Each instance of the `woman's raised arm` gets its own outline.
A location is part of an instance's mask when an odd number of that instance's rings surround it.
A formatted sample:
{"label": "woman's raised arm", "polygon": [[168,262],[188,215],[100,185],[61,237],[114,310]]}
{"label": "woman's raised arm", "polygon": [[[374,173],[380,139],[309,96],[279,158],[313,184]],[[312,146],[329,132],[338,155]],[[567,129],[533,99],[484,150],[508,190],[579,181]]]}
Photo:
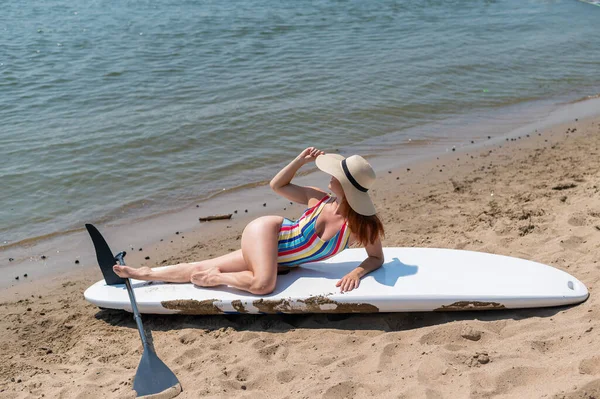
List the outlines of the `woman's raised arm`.
{"label": "woman's raised arm", "polygon": [[301,186],[290,183],[296,173],[302,166],[315,160],[317,156],[325,153],[313,147],[309,147],[302,151],[299,155],[280,171],[277,174],[270,182],[270,186],[275,192],[292,201],[307,205],[310,198],[322,198],[326,193],[317,188]]}

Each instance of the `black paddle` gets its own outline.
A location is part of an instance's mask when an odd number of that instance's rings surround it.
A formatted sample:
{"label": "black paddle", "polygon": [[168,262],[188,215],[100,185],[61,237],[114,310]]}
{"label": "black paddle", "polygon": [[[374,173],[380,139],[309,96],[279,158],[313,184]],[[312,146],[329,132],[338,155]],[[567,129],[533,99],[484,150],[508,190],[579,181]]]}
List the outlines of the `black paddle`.
{"label": "black paddle", "polygon": [[144,351],[141,359],[134,379],[133,388],[136,392],[138,397],[163,393],[163,395],[176,396],[181,392],[182,388],[177,378],[174,374],[157,356],[153,343],[151,333],[149,329],[146,335],[137,306],[134,292],[131,286],[129,278],[122,278],[116,275],[113,270],[113,266],[117,260],[120,265],[126,265],[123,259],[126,254],[125,252],[121,252],[114,257],[108,245],[98,230],[92,224],[86,224],[85,226],[89,233],[93,242],[96,252],[98,263],[107,285],[125,284],[128,292],[135,319],[142,342]]}

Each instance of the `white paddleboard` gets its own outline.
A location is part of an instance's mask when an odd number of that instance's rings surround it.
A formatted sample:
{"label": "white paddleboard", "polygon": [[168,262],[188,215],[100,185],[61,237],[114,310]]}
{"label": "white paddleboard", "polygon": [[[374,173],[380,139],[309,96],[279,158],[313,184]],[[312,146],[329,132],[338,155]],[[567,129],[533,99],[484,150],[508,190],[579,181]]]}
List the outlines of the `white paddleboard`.
{"label": "white paddleboard", "polygon": [[[356,313],[469,310],[545,307],[580,303],[586,300],[589,294],[584,284],[567,273],[547,265],[517,258],[462,250],[422,248],[391,248],[384,248],[385,260],[384,266],[362,278],[358,289],[342,294],[335,285],[338,280],[362,262],[367,256],[364,249],[349,249],[323,262],[306,264],[291,270],[288,274],[278,276],[276,290],[269,295],[257,296],[229,287],[202,288],[191,284],[177,284],[131,280],[140,313],[165,314],[282,313]],[[87,289],[83,295],[90,302],[102,308],[132,311],[125,284],[109,286],[102,279]]]}

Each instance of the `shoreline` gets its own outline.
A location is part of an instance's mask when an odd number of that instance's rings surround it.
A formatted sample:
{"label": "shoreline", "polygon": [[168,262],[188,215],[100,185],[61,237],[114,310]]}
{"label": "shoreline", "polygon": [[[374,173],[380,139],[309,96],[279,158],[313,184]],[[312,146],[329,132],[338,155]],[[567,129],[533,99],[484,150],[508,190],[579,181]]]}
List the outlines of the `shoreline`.
{"label": "shoreline", "polygon": [[[456,248],[519,257],[547,264],[572,274],[587,286],[591,297],[577,306],[517,310],[349,315],[333,317],[325,315],[143,316],[145,326],[152,330],[158,355],[177,375],[184,390],[177,398],[246,396],[347,398],[372,397],[392,398],[403,397],[531,397],[575,399],[600,394],[600,362],[595,335],[600,328],[598,305],[600,243],[600,117],[560,124],[536,135],[520,136],[477,149],[463,148],[379,174],[372,196],[387,229],[384,245]],[[34,284],[6,289],[0,304],[3,354],[0,364],[0,390],[6,398],[47,397],[134,397],[131,385],[141,354],[141,344],[131,313],[101,310],[84,301],[83,290],[102,277],[97,267]],[[140,253],[132,253],[127,263],[135,266],[182,262],[217,256],[239,246],[238,237],[244,224],[241,217],[230,224],[215,222],[212,236],[198,230],[171,244],[165,240]],[[149,252],[151,261],[142,260]]]}
{"label": "shoreline", "polygon": [[[288,202],[271,192],[264,181],[245,187],[231,189],[222,194],[218,193],[206,200],[174,210],[133,219],[116,220],[96,225],[105,236],[113,251],[127,250],[129,258],[142,247],[144,256],[132,258],[137,262],[149,255],[151,260],[157,258],[146,251],[145,247],[154,247],[163,240],[177,244],[186,234],[199,229],[206,235],[214,235],[224,224],[231,225],[237,221],[245,225],[251,218],[273,213],[293,218],[302,212],[302,207]],[[0,249],[3,254],[0,267],[4,272],[0,280],[0,290],[12,286],[23,285],[23,283],[57,276],[72,270],[83,270],[95,267],[95,256],[85,229],[65,235],[61,234],[41,241],[29,240],[26,245],[7,246]],[[562,124],[573,115],[581,119],[597,114],[600,107],[600,98],[594,96],[588,99],[562,104],[535,122],[530,122],[506,132],[502,131],[493,133],[484,132],[472,140],[440,142],[433,144],[431,140],[408,140],[402,145],[369,158],[379,176],[390,170],[400,169],[408,165],[431,161],[434,157],[443,156],[452,151],[476,151],[491,145],[499,145],[507,138],[516,137]],[[324,180],[315,167],[311,171],[303,170],[295,180],[303,184],[322,186]],[[198,217],[233,213],[230,221],[199,223]],[[478,127],[468,127],[474,131]]]}

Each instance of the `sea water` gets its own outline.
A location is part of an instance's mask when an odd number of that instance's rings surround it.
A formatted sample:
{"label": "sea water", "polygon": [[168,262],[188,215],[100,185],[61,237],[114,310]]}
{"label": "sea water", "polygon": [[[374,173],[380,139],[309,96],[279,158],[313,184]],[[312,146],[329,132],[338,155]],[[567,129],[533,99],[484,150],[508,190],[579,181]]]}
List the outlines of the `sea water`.
{"label": "sea water", "polygon": [[[82,229],[84,222],[100,223],[161,213],[202,201],[220,192],[264,182],[307,145],[329,151],[375,155],[405,145],[408,140],[422,140],[426,143],[459,143],[467,138],[501,134],[519,123],[530,123],[562,103],[600,94],[599,8],[578,1],[410,0],[353,1],[257,0],[223,1],[43,0],[31,2],[4,0],[0,13],[0,246],[6,249]],[[430,151],[426,144],[413,151]]]}

